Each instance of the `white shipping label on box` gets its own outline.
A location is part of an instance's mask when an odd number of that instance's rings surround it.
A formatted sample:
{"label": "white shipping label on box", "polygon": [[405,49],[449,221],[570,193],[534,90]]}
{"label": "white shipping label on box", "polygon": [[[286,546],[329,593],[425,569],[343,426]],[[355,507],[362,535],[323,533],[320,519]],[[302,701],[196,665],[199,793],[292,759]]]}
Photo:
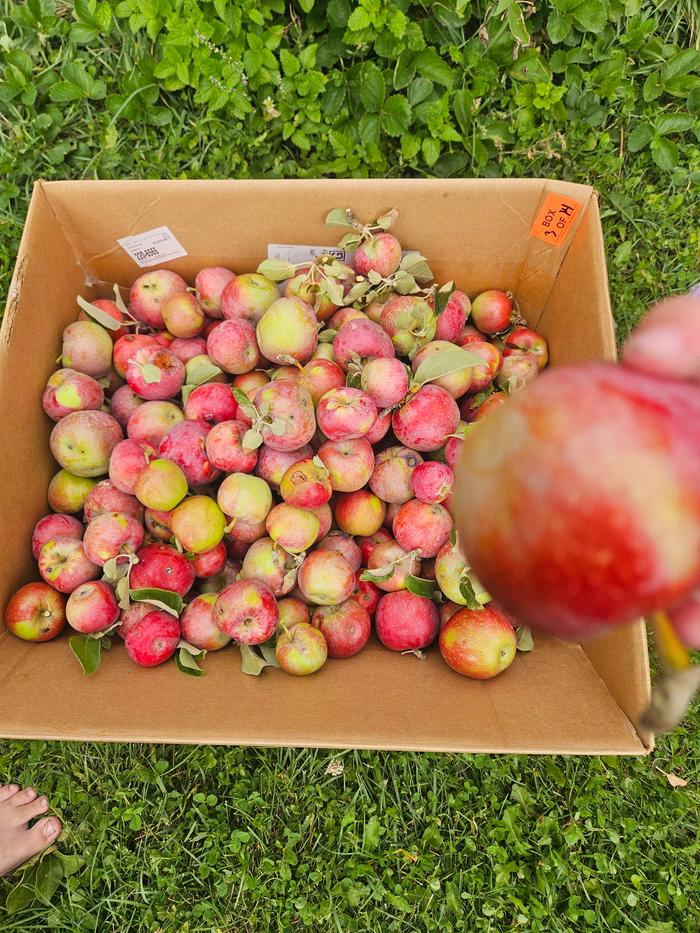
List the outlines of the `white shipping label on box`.
{"label": "white shipping label on box", "polygon": [[143,268],[164,263],[168,261],[186,256],[187,252],[167,226],[163,226],[138,234],[118,239],[119,244],[139,267]]}
{"label": "white shipping label on box", "polygon": [[297,265],[309,262],[321,255],[330,255],[342,262],[348,262],[353,254],[341,247],[333,246],[328,246],[288,244],[268,244],[268,259],[281,260]]}

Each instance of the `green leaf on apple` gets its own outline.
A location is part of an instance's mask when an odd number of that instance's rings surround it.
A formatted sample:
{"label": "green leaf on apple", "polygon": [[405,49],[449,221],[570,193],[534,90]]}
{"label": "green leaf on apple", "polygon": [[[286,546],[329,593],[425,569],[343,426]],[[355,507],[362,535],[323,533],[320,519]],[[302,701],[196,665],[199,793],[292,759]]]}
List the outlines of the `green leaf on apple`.
{"label": "green leaf on apple", "polygon": [[414,576],[409,574],[406,579],[406,587],[408,591],[415,595],[430,598],[434,597],[436,590],[436,586],[435,581]]}
{"label": "green leaf on apple", "polygon": [[251,418],[255,418],[257,415],[257,411],[247,395],[243,390],[237,387],[231,387],[235,399],[246,415]]}
{"label": "green leaf on apple", "polygon": [[482,610],[484,607],[477,597],[472,580],[468,572],[465,572],[460,579],[459,584],[459,588],[460,594],[465,601],[466,607],[472,610]]}
{"label": "green leaf on apple", "polygon": [[191,374],[192,378],[191,383],[194,387],[201,385],[218,375],[221,374],[222,370],[212,362],[206,362],[198,365],[196,372]]}
{"label": "green leaf on apple", "polygon": [[132,322],[138,323],[128,309],[122,298],[119,285],[115,283],[113,286],[114,296],[115,296],[114,301],[119,311]]}
{"label": "green leaf on apple", "polygon": [[147,602],[154,605],[159,609],[179,618],[181,612],[183,607],[183,601],[182,596],[172,591],[156,588],[139,588],[130,590],[130,596],[133,601],[138,602]]}
{"label": "green leaf on apple", "polygon": [[285,422],[281,419],[274,419],[271,424],[270,428],[272,432],[275,436],[280,436],[284,435],[286,430],[286,426]]}
{"label": "green leaf on apple", "polygon": [[353,212],[347,208],[337,208],[331,210],[327,215],[325,219],[325,224],[329,226],[337,226],[346,227],[353,226],[354,216]]}
{"label": "green leaf on apple", "polygon": [[256,646],[241,644],[239,646],[241,654],[241,672],[254,676],[259,676],[266,666],[275,666],[263,656],[256,651]]}
{"label": "green leaf on apple", "polygon": [[208,652],[204,649],[199,649],[182,639],[178,644],[175,656],[176,667],[183,673],[193,676],[200,677],[204,676],[205,672],[200,668],[197,662],[202,661]]}
{"label": "green leaf on apple", "polygon": [[414,375],[414,382],[420,386],[431,381],[461,370],[483,365],[483,358],[465,349],[455,347],[455,348],[434,353],[420,364]]}
{"label": "green leaf on apple", "polygon": [[159,383],[162,378],[162,371],[156,366],[149,363],[139,364],[139,365],[143,379],[146,384],[152,384]]}
{"label": "green leaf on apple", "polygon": [[107,313],[85,299],[78,295],[77,302],[81,309],[95,322],[99,324],[106,329],[112,331],[118,331],[122,325]]}
{"label": "green leaf on apple", "polygon": [[191,393],[196,387],[195,385],[191,384],[183,385],[181,392],[182,396],[182,400],[183,406],[186,404]]}
{"label": "green leaf on apple", "polygon": [[242,440],[242,447],[245,451],[249,452],[258,448],[263,444],[263,437],[259,430],[249,429],[244,434]]}
{"label": "green leaf on apple", "polygon": [[439,289],[435,296],[435,312],[438,316],[443,312],[456,288],[454,281],[450,281]]}
{"label": "green leaf on apple", "polygon": [[344,289],[338,282],[332,279],[326,279],[320,288],[320,292],[324,293],[333,304],[337,306],[342,305],[344,298]]}
{"label": "green leaf on apple", "polygon": [[102,644],[97,640],[88,635],[81,634],[69,637],[69,646],[77,658],[81,665],[84,673],[88,675],[93,673],[100,667]]}
{"label": "green leaf on apple", "polygon": [[396,290],[399,294],[406,295],[418,290],[418,286],[415,277],[405,270],[398,270],[394,276],[394,285]]}
{"label": "green leaf on apple", "polygon": [[257,268],[257,273],[263,275],[267,278],[275,282],[280,282],[293,277],[296,273],[296,269],[294,265],[288,261],[269,259],[261,262]]}
{"label": "green leaf on apple", "polygon": [[343,236],[339,242],[340,247],[347,250],[354,250],[359,246],[362,240],[362,236],[358,233],[352,232]]}
{"label": "green leaf on apple", "polygon": [[395,564],[394,563],[372,570],[366,569],[361,572],[360,579],[363,581],[367,581],[375,583],[384,582],[393,576],[395,568]]}
{"label": "green leaf on apple", "polygon": [[516,644],[517,650],[525,652],[533,650],[534,646],[534,643],[531,631],[529,627],[525,625],[521,625],[516,628]]}
{"label": "green leaf on apple", "polygon": [[115,587],[115,591],[119,608],[126,611],[130,606],[130,591],[128,574],[118,580]]}
{"label": "green leaf on apple", "polygon": [[273,635],[271,638],[257,646],[266,662],[271,666],[278,668],[280,667],[279,663],[276,657],[276,635]]}
{"label": "green leaf on apple", "polygon": [[[331,343],[335,338],[338,332],[337,330],[330,328],[325,328],[319,332],[318,341],[321,343]],[[342,298],[341,301],[342,304]]]}
{"label": "green leaf on apple", "polygon": [[433,280],[433,273],[425,257],[420,253],[416,251],[407,252],[403,258],[400,265],[401,270],[409,273],[421,284],[425,284]]}
{"label": "green leaf on apple", "polygon": [[399,214],[398,210],[392,208],[385,214],[380,216],[375,220],[373,225],[377,226],[386,231],[397,221]]}

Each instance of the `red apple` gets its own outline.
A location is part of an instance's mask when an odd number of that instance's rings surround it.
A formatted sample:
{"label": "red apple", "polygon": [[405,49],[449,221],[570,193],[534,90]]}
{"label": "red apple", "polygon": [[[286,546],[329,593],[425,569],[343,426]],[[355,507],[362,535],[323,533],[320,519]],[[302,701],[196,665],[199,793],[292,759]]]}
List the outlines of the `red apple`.
{"label": "red apple", "polygon": [[516,637],[514,628],[505,616],[492,607],[479,610],[463,608],[451,615],[440,631],[439,646],[443,658],[450,667],[462,675],[479,680],[491,679],[511,665],[516,655]]}
{"label": "red apple", "polygon": [[66,617],[65,613],[66,599],[62,594],[44,582],[32,582],[21,587],[10,599],[5,610],[5,626],[13,635],[26,641],[39,642],[47,641],[57,636],[65,626]]}

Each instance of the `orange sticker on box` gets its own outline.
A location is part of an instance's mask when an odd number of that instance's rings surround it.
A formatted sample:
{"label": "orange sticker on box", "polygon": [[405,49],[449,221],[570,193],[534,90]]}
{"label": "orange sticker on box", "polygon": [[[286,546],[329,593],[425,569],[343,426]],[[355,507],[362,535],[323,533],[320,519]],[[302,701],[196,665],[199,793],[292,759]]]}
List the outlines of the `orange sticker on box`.
{"label": "orange sticker on box", "polygon": [[554,193],[549,193],[539,211],[531,229],[531,235],[555,246],[560,246],[565,240],[582,206],[581,202],[570,197]]}

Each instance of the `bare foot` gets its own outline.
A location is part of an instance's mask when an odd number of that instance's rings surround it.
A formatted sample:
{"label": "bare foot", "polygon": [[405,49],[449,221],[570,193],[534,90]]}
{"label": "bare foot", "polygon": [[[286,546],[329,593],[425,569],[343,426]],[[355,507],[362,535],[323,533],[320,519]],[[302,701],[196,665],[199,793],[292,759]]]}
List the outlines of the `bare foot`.
{"label": "bare foot", "polygon": [[61,822],[55,817],[44,818],[29,826],[29,821],[48,810],[48,801],[44,796],[39,797],[34,789],[30,787],[22,790],[16,785],[0,786],[0,876],[7,874],[54,842],[61,831]]}

